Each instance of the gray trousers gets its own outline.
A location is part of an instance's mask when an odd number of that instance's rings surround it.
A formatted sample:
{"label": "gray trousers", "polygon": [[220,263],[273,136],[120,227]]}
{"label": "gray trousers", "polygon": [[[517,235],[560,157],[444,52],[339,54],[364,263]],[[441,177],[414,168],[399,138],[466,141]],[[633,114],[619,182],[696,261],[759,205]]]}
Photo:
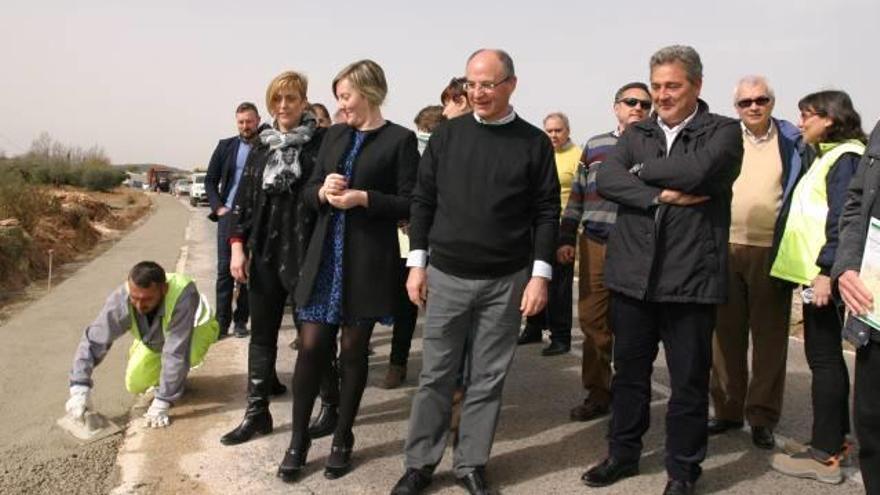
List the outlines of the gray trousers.
{"label": "gray trousers", "polygon": [[454,450],[453,465],[456,476],[464,476],[488,462],[501,407],[501,396],[505,378],[514,355],[522,315],[518,309],[528,277],[528,268],[497,279],[475,280],[455,277],[429,266],[427,273],[428,295],[423,333],[423,362],[418,389],[413,399],[408,436],[405,448],[405,465],[409,468],[433,468],[440,462],[447,443],[453,394],[463,360],[468,357],[464,376],[470,376],[462,406],[458,445]]}

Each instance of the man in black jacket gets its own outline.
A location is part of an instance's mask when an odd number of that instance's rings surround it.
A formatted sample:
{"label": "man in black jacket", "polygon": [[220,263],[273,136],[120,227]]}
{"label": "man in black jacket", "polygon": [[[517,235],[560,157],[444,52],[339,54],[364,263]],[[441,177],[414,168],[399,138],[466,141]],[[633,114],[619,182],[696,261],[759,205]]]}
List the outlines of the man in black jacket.
{"label": "man in black jacket", "polygon": [[702,82],[702,65],[698,53],[689,46],[670,46],[657,51],[650,60],[651,92],[656,114],[627,128],[597,174],[598,193],[620,205],[617,222],[608,242],[605,281],[612,294],[610,320],[614,339],[613,350],[615,374],[611,385],[612,405],[608,458],[586,472],[582,479],[588,486],[605,486],[637,473],[643,437],[649,426],[652,366],[662,340],[672,385],[666,419],[666,466],[669,478],[664,494],[693,493],[694,485],[701,472],[700,463],[705,458],[707,441],[708,393],[712,335],[716,306],[727,299],[727,255],[732,185],[739,173],[743,152],[741,129],[735,120],[709,113],[707,104],[699,99]]}
{"label": "man in black jacket", "polygon": [[[840,233],[836,259],[831,272],[831,277],[850,313],[859,315],[876,314],[875,297],[861,277],[862,264],[866,241],[872,220],[880,218],[880,204],[877,200],[877,192],[880,187],[880,121],[875,127],[855,175],[849,186],[848,196],[840,220]],[[880,389],[875,385],[880,372],[880,330],[850,317],[843,331],[844,337],[857,348],[854,391],[854,419],[859,446],[859,463],[867,494],[880,493]]]}
{"label": "man in black jacket", "polygon": [[247,323],[249,313],[247,288],[240,283],[235,312],[231,311],[235,282],[230,272],[231,249],[228,240],[231,228],[232,215],[229,215],[233,208],[246,161],[254,140],[257,136],[260,119],[256,106],[249,102],[243,102],[236,108],[235,117],[239,135],[220,140],[211,157],[205,179],[205,187],[210,207],[209,219],[218,223],[216,306],[217,319],[220,326],[220,338],[227,336],[230,324],[234,321],[234,332],[236,337],[244,337],[248,336]]}

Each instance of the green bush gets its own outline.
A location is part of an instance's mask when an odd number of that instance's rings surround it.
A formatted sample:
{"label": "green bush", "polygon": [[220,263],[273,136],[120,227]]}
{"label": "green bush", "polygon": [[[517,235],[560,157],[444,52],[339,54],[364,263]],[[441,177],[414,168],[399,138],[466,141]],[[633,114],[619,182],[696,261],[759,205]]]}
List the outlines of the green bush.
{"label": "green bush", "polygon": [[47,213],[61,209],[58,200],[46,192],[26,182],[19,171],[9,167],[0,167],[0,219],[15,218],[20,222],[22,228],[27,232],[32,232],[41,217]]}
{"label": "green bush", "polygon": [[126,173],[108,166],[94,166],[82,166],[80,169],[79,185],[91,190],[102,191],[107,191],[119,186],[126,177]]}

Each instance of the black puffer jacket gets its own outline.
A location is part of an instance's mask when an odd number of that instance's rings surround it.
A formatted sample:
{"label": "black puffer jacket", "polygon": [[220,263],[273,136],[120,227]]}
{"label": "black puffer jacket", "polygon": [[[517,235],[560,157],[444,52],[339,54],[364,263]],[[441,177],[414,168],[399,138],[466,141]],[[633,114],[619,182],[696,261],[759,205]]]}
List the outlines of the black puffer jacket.
{"label": "black puffer jacket", "polygon": [[[604,282],[611,290],[646,301],[715,304],[726,302],[727,294],[727,259],[732,185],[739,174],[743,154],[742,133],[738,121],[710,113],[706,104],[700,100],[697,113],[676,138],[667,157],[666,139],[654,116],[629,127],[598,172],[597,183],[600,195],[620,205],[616,227],[609,238]],[[657,203],[657,197],[664,188],[711,197],[702,204],[685,207]]]}

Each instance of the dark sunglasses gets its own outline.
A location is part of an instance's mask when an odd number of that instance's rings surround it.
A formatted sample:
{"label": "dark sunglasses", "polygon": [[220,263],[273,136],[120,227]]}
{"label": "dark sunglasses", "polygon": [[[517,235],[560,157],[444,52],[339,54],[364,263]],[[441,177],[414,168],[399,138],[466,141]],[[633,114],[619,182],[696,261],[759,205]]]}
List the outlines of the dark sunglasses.
{"label": "dark sunglasses", "polygon": [[648,100],[642,100],[635,98],[624,98],[619,100],[618,99],[618,103],[623,103],[629,107],[633,107],[640,106],[642,110],[650,110],[651,106],[652,106],[652,102]]}
{"label": "dark sunglasses", "polygon": [[736,102],[737,107],[742,109],[746,109],[752,106],[752,104],[756,104],[760,107],[766,106],[772,100],[766,96],[762,96],[757,98],[751,99],[746,99],[740,100]]}

